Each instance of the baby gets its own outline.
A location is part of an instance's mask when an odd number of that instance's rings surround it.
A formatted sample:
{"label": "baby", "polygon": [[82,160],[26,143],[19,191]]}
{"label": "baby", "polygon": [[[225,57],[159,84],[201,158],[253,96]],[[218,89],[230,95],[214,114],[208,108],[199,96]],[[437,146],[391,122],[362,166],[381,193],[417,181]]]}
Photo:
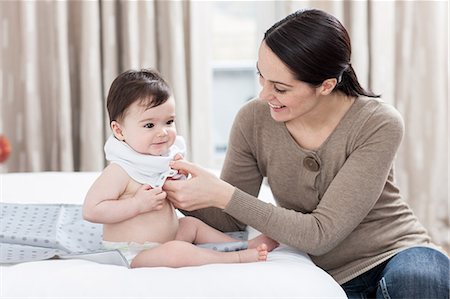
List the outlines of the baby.
{"label": "baby", "polygon": [[177,135],[175,124],[175,101],[167,84],[156,71],[148,70],[134,71],[130,70],[119,75],[112,84],[107,99],[107,106],[113,135],[108,139],[105,145],[106,159],[111,162],[103,171],[88,191],[83,207],[83,218],[89,221],[103,224],[103,246],[109,249],[117,249],[122,252],[132,268],[162,266],[173,267],[194,266],[215,263],[236,263],[265,261],[269,251],[278,246],[277,242],[263,235],[248,241],[248,248],[240,251],[221,252],[196,246],[194,244],[230,242],[239,241],[192,217],[183,217],[178,220],[175,209],[167,199],[162,187],[167,178],[180,179],[183,175],[169,168],[169,161],[176,159],[181,159],[185,152],[185,144],[183,138]]}

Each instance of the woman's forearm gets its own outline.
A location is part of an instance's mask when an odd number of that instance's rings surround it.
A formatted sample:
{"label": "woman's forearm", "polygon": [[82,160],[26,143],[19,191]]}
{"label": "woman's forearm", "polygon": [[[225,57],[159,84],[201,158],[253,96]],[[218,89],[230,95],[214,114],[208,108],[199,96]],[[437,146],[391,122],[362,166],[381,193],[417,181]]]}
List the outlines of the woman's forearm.
{"label": "woman's forearm", "polygon": [[213,203],[212,201],[212,206],[223,210],[228,204],[230,202],[234,192],[235,192],[235,187],[228,183],[219,179],[218,178],[217,182],[217,186],[213,186],[215,193],[212,197]]}

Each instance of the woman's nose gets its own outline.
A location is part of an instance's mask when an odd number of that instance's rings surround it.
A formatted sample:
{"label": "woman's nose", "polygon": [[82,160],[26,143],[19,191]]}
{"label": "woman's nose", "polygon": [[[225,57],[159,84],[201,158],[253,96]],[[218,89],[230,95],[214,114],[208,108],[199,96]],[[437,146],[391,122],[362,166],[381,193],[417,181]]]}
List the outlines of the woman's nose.
{"label": "woman's nose", "polygon": [[261,89],[259,93],[259,99],[261,100],[268,101],[272,99],[273,95],[270,90],[268,84],[261,84]]}

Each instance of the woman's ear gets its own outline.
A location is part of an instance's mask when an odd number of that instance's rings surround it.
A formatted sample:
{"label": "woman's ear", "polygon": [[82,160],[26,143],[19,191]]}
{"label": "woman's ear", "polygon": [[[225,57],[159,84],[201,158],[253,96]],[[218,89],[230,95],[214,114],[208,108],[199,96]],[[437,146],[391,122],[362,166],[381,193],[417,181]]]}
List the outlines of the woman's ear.
{"label": "woman's ear", "polygon": [[114,135],[118,140],[123,141],[125,140],[122,129],[120,125],[117,121],[112,121],[110,124],[111,129]]}
{"label": "woman's ear", "polygon": [[318,90],[321,95],[329,95],[334,89],[337,83],[337,79],[335,78],[331,78],[323,81]]}

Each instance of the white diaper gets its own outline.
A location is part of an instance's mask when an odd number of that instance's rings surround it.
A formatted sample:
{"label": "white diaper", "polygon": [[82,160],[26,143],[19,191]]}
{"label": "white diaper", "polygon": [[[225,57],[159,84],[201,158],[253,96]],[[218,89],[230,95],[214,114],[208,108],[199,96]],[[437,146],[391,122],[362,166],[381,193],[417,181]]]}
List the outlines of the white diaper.
{"label": "white diaper", "polygon": [[157,247],[158,246],[162,244],[155,242],[146,242],[143,244],[135,242],[115,242],[107,241],[103,240],[102,243],[104,248],[110,250],[120,250],[118,251],[125,257],[128,262],[130,266],[132,261],[141,251]]}

